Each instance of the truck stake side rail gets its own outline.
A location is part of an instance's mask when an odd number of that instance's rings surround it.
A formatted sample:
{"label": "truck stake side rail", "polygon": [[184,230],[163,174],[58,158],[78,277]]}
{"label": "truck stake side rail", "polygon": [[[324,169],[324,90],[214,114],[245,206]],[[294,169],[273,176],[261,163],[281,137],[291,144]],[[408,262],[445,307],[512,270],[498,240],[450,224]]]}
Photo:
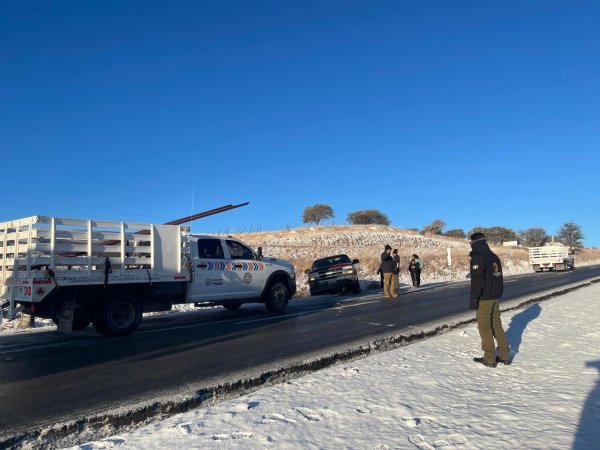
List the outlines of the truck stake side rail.
{"label": "truck stake side rail", "polygon": [[182,268],[182,230],[180,226],[63,218],[43,216],[33,216],[17,220],[0,223],[0,298],[2,302],[8,301],[8,318],[14,317],[16,301],[41,302],[55,287],[66,286],[97,285],[139,283],[154,283],[171,281],[190,281],[190,271]]}

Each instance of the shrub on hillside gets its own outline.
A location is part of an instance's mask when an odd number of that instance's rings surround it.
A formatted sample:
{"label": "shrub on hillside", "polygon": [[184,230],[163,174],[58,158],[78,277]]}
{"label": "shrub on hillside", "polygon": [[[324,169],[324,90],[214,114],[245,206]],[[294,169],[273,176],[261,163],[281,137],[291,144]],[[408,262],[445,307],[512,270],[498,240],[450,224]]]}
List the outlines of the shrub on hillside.
{"label": "shrub on hillside", "polygon": [[460,229],[452,229],[444,233],[445,236],[461,239],[465,239],[466,238],[466,234],[464,230]]}
{"label": "shrub on hillside", "polygon": [[484,233],[489,243],[499,245],[505,242],[510,241],[514,241],[518,240],[518,237],[514,230],[500,226],[496,226],[487,228],[478,226],[473,228],[469,233],[469,236],[476,232]]}
{"label": "shrub on hillside", "polygon": [[352,212],[347,215],[347,221],[354,225],[364,225],[373,224],[390,225],[390,221],[388,217],[384,214],[377,210],[364,210]]}
{"label": "shrub on hillside", "polygon": [[443,220],[437,219],[431,223],[425,226],[422,230],[422,234],[426,234],[441,235],[443,232],[444,227],[445,229],[446,224]]}

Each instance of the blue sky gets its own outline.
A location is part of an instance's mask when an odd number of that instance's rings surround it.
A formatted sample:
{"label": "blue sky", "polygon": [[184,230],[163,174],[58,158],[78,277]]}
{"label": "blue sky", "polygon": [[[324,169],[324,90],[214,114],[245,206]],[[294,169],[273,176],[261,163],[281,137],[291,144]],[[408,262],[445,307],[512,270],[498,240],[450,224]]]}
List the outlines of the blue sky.
{"label": "blue sky", "polygon": [[189,214],[191,210],[200,211],[231,203],[251,202],[250,206],[194,223],[194,231],[276,229],[300,225],[304,206],[326,202],[335,209],[336,223],[344,223],[348,211],[375,208],[387,214],[395,226],[419,228],[439,217],[451,228],[500,225],[517,229],[540,225],[552,233],[570,219],[582,225],[588,246],[600,246],[600,153],[600,2],[364,1],[289,1],[4,2],[0,16],[0,150],[3,173],[1,221],[37,214],[120,220],[163,222]]}

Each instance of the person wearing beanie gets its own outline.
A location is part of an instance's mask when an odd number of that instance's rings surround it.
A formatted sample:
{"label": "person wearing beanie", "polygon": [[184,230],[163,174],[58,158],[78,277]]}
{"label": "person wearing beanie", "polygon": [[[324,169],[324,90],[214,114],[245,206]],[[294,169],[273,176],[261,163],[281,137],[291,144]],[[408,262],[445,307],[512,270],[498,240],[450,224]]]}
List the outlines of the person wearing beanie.
{"label": "person wearing beanie", "polygon": [[393,259],[391,255],[392,247],[386,244],[384,251],[381,255],[381,264],[380,268],[383,274],[384,279],[383,284],[383,291],[385,297],[397,297],[397,294],[392,291],[392,287],[394,272],[394,263]]}
{"label": "person wearing beanie", "polygon": [[[482,349],[484,353],[483,357],[475,357],[474,361],[490,367],[496,367],[498,361],[506,365],[510,365],[510,352],[507,340],[501,321],[499,306],[499,302],[503,292],[503,278],[501,261],[496,254],[492,252],[486,241],[484,233],[477,232],[472,234],[470,238],[472,250],[470,254],[470,271],[471,279],[470,308],[476,310],[476,316]],[[496,356],[496,345],[493,338],[497,341],[499,356]]]}

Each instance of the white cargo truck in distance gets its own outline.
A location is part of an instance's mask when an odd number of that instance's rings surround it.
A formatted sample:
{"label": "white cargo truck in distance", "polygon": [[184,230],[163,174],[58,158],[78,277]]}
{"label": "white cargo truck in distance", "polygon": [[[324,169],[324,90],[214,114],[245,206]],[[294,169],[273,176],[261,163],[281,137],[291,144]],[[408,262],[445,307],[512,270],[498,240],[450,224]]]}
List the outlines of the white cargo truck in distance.
{"label": "white cargo truck in distance", "polygon": [[85,328],[91,323],[98,332],[110,336],[127,335],[137,328],[144,312],[169,311],[173,304],[193,303],[197,306],[220,305],[229,310],[237,309],[244,303],[263,303],[271,313],[283,312],[296,290],[296,275],[292,263],[272,258],[263,258],[242,242],[234,238],[194,235],[178,225],[164,225],[72,219],[41,216],[35,216],[0,224],[0,302],[10,318],[18,308],[29,314],[54,320],[61,332]]}
{"label": "white cargo truck in distance", "polygon": [[546,245],[548,246],[534,247],[529,248],[529,256],[532,267],[535,272],[540,272],[545,269],[550,270],[565,270],[574,269],[574,259],[569,251],[568,247],[561,245]]}

